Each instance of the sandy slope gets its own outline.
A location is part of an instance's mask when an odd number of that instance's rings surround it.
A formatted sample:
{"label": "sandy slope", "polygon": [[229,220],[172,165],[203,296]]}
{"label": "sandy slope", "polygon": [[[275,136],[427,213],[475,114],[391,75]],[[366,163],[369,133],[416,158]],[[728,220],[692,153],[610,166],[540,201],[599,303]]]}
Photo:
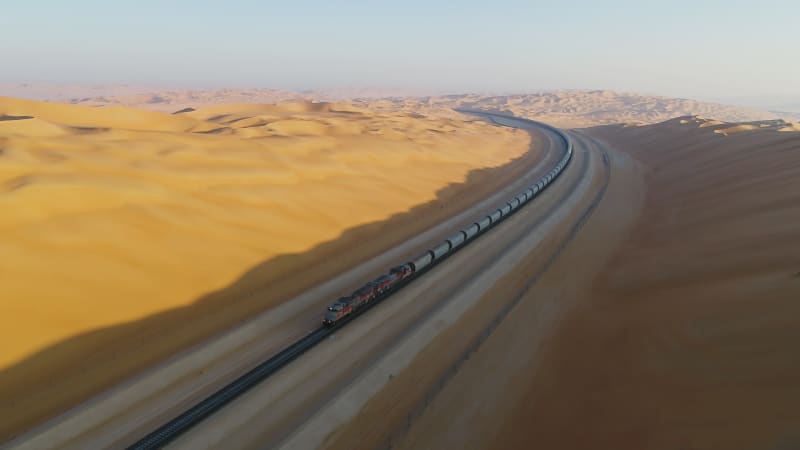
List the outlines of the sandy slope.
{"label": "sandy slope", "polygon": [[[796,355],[800,332],[800,165],[800,134],[782,131],[786,124],[769,122],[740,125],[693,117],[684,117],[649,126],[608,126],[588,130],[589,134],[633,157],[646,189],[625,184],[626,171],[617,160],[606,198],[574,242],[511,315],[432,400],[426,399],[424,412],[388,409],[400,417],[401,436],[391,442],[391,448],[436,448],[695,449],[791,449],[800,447],[800,415],[796,407],[800,399],[800,360]],[[623,234],[619,226],[634,211],[638,217]],[[639,192],[646,192],[641,211],[632,207]],[[561,319],[553,310],[565,311]]]}
{"label": "sandy slope", "polygon": [[[319,325],[319,313],[331,299],[356,287],[398,261],[404,261],[450,236],[453,229],[462,228],[478,216],[540,178],[561,156],[558,137],[531,132],[532,147],[524,157],[502,167],[470,172],[468,183],[475,188],[466,193],[460,184],[438,193],[436,201],[379,224],[380,239],[369,239],[368,229],[377,230],[373,224],[357,232],[351,230],[344,236],[330,244],[338,246],[325,253],[313,252],[308,255],[313,265],[295,269],[298,273],[274,283],[264,283],[263,276],[257,292],[229,297],[237,302],[250,302],[259,297],[269,297],[287,283],[300,290],[300,294],[252,318],[234,329],[175,356],[132,380],[127,381],[14,442],[11,448],[114,448],[130,443],[225,383],[233,380],[245,370],[264,360]],[[448,283],[464,289],[464,280],[475,281],[470,273],[456,269],[457,276],[445,276]],[[206,322],[201,309],[193,307],[188,317],[194,330]],[[389,314],[387,325],[380,328],[390,334],[404,328],[397,316]],[[270,423],[286,432],[278,423],[294,414],[278,413],[276,404],[271,404],[269,417],[280,421]],[[471,258],[471,264],[479,273],[493,252],[482,251],[479,258]],[[334,271],[316,282],[308,275],[324,271],[324,260],[330,261]],[[424,309],[429,300],[408,292],[414,310]],[[351,352],[349,356],[358,359],[356,354],[380,344],[375,338],[359,344],[359,352]],[[288,376],[300,386],[303,394],[315,395],[302,377]],[[185,323],[187,316],[173,316],[168,324]],[[522,227],[536,226],[537,221],[520,220]],[[364,249],[371,248],[375,258],[365,257]],[[540,216],[549,214],[546,207],[535,211]],[[514,238],[504,234],[499,237],[514,243]],[[246,420],[248,416],[236,414],[236,421]],[[221,431],[209,421],[216,437]],[[312,373],[315,386],[323,381]],[[263,433],[267,430],[257,426],[253,431]],[[474,192],[482,192],[483,198],[473,196]],[[403,309],[407,320],[411,309]],[[214,445],[207,438],[202,445]],[[309,356],[318,365],[320,358]],[[466,207],[458,213],[458,203]],[[230,439],[225,439],[226,447],[233,443]],[[271,382],[264,384],[274,388],[278,386]],[[326,358],[335,357],[335,353],[327,353]],[[352,368],[342,359],[338,363]],[[417,286],[425,293],[429,288]],[[293,363],[291,371],[300,369]],[[301,369],[304,378],[309,373]],[[577,172],[572,178],[581,179]],[[286,393],[278,389],[284,399]]]}
{"label": "sandy slope", "polygon": [[[480,397],[480,393],[504,391],[513,396],[509,381],[495,382],[494,376],[514,379],[525,361],[512,349],[515,345],[529,348],[536,343],[533,338],[547,328],[545,318],[558,309],[536,280],[536,273],[545,268],[561,242],[569,238],[571,226],[582,216],[604,184],[606,171],[599,152],[588,153],[579,145],[573,163],[548,191],[531,205],[475,244],[482,255],[496,254],[489,262],[474,255],[458,253],[448,265],[437,267],[423,283],[432,281],[445,287],[441,292],[425,296],[432,299],[440,296],[441,307],[418,320],[401,342],[386,348],[381,358],[338,392],[335,399],[315,413],[281,448],[317,448],[313,440],[323,438],[327,449],[368,449],[409,448],[434,449],[465,448],[458,435],[475,440],[465,430],[486,430],[482,426],[504,412]],[[534,314],[514,308],[502,322],[514,321],[514,339],[497,354],[504,362],[483,366],[487,371],[472,379],[475,383],[470,390],[459,392],[457,402],[435,412],[429,408],[439,400],[440,387],[449,386],[474,359],[471,350],[506,306],[529,294],[535,296]],[[479,272],[455,289],[445,285],[457,275],[437,274],[441,269],[469,273],[475,261],[480,263]],[[426,433],[415,428],[417,422],[428,416],[441,420]],[[479,423],[460,423],[459,415],[479,415]],[[422,434],[437,436],[433,441],[414,441]],[[614,225],[624,227],[626,218],[620,217]],[[480,246],[488,245],[492,250],[480,250]],[[372,390],[374,395],[364,398]]]}
{"label": "sandy slope", "polygon": [[[530,136],[480,122],[416,116],[401,112],[377,114],[343,105],[307,104],[217,106],[175,116],[126,108],[89,108],[0,97],[0,229],[0,275],[0,367],[7,367],[37,350],[82,332],[137,319],[190,303],[210,291],[225,286],[255,264],[280,254],[303,252],[357,225],[379,221],[436,198],[437,192],[449,184],[463,182],[472,169],[501,166],[527,151]],[[2,378],[3,396],[19,390],[14,380]]]}
{"label": "sandy slope", "polygon": [[[592,129],[590,133],[629,153],[643,164],[648,195],[639,221],[610,264],[600,270],[592,283],[565,299],[577,305],[545,346],[542,358],[510,389],[517,394],[498,408],[509,412],[476,431],[469,448],[528,448],[533,442],[544,448],[668,449],[688,448],[763,449],[797,448],[800,443],[800,415],[795,407],[800,399],[800,360],[796,356],[796,344],[800,338],[800,259],[800,136],[772,123],[737,125],[688,116],[647,127],[612,126]],[[491,445],[483,438],[493,436]]]}

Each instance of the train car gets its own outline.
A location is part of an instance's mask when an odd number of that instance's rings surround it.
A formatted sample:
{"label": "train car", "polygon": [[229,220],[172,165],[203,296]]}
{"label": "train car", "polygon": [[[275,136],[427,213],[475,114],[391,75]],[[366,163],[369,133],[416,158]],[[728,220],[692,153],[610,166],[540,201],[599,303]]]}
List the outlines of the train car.
{"label": "train car", "polygon": [[474,236],[480,231],[480,227],[477,223],[473,223],[472,225],[468,227],[461,231],[464,233],[467,240],[471,239]]}
{"label": "train car", "polygon": [[447,239],[447,242],[449,242],[451,247],[451,249],[453,249],[460,245],[464,243],[466,239],[466,234],[462,231],[460,231],[455,234]]}
{"label": "train car", "polygon": [[501,207],[464,229],[456,233],[437,246],[423,253],[407,263],[391,268],[389,273],[376,278],[357,290],[350,296],[340,298],[328,307],[322,322],[327,326],[333,326],[339,321],[346,318],[379,296],[391,289],[399,282],[425,269],[457,247],[463,246],[467,242],[496,223],[502,220],[513,211],[534,198],[548,185],[555,179],[570,162],[573,155],[573,149],[572,144],[566,136],[555,130],[560,134],[567,145],[567,152],[556,165],[533,185],[517,195]]}
{"label": "train car", "polygon": [[439,259],[449,252],[451,248],[450,242],[445,241],[436,247],[430,250],[434,256],[434,259]]}
{"label": "train car", "polygon": [[423,269],[429,265],[433,262],[433,253],[430,251],[426,251],[426,252],[412,260],[409,264],[410,264],[414,272],[417,272]]}
{"label": "train car", "polygon": [[327,326],[331,326],[350,315],[354,309],[354,301],[352,297],[340,297],[337,301],[330,305],[328,307],[323,319],[323,324]]}
{"label": "train car", "polygon": [[404,265],[397,266],[390,269],[389,274],[391,276],[394,278],[393,284],[400,281],[409,276],[413,273],[413,269],[410,264],[402,264]]}
{"label": "train car", "polygon": [[352,296],[351,296],[354,300],[354,307],[358,308],[364,305],[373,299],[377,295],[376,290],[374,285],[371,282],[353,292]]}
{"label": "train car", "polygon": [[372,281],[371,284],[374,288],[376,295],[382,294],[388,290],[392,285],[395,278],[387,274],[384,274]]}

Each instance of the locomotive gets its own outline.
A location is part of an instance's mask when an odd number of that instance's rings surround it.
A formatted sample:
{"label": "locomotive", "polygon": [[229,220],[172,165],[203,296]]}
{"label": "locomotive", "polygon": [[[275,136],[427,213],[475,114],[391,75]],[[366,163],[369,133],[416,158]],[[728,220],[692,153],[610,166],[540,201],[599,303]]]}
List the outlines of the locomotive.
{"label": "locomotive", "polygon": [[543,124],[532,122],[537,125],[554,131],[564,140],[567,150],[559,162],[554,166],[552,170],[527,189],[485,216],[448,238],[443,242],[404,264],[392,268],[389,272],[369,282],[348,296],[342,297],[328,306],[323,318],[323,324],[328,327],[333,326],[360,310],[364,308],[381,295],[395,288],[402,282],[413,275],[420,273],[436,262],[447,256],[457,248],[466,244],[510,215],[545,189],[563,170],[570,161],[573,153],[573,147],[571,142],[565,134],[559,130]]}
{"label": "locomotive", "polygon": [[384,274],[353,292],[350,296],[342,297],[328,307],[323,320],[323,324],[327,326],[331,326],[350,315],[357,310],[365,306],[377,297],[394,287],[401,281],[407,278],[413,273],[413,267],[408,263],[403,265],[392,268],[388,274]]}

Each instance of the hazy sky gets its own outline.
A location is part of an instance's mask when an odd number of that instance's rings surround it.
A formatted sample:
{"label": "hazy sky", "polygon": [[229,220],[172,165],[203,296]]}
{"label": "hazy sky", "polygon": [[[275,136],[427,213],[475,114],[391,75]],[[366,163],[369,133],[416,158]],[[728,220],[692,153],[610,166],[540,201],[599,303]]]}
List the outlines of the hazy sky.
{"label": "hazy sky", "polygon": [[546,1],[334,1],[166,0],[150,1],[29,0],[3,2],[0,18],[0,82],[84,82],[181,85],[189,87],[239,86],[304,89],[366,86],[432,90],[439,92],[489,91],[498,93],[560,88],[599,88],[699,98],[717,98],[800,95],[800,2],[795,1],[574,1],[570,2]]}

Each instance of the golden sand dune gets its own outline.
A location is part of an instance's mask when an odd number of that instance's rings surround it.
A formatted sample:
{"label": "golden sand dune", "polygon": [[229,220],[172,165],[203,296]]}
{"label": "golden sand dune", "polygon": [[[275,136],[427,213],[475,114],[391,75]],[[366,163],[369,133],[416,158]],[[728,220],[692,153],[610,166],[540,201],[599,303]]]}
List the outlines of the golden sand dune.
{"label": "golden sand dune", "polygon": [[187,106],[199,107],[211,105],[238,103],[274,103],[292,100],[297,101],[308,101],[331,98],[348,98],[346,97],[294,92],[275,89],[258,88],[192,89],[177,89],[164,86],[142,85],[122,85],[118,84],[102,85],[51,83],[0,83],[0,96],[4,96],[61,102],[86,106],[126,106],[156,111],[172,113]]}
{"label": "golden sand dune", "polygon": [[456,107],[475,108],[503,111],[569,128],[622,123],[655,123],[681,116],[699,115],[727,122],[744,122],[779,119],[796,120],[800,117],[797,112],[773,112],[750,108],[685,99],[617,92],[604,90],[574,90],[498,96],[475,94],[415,97],[386,91],[366,90],[332,90],[298,93],[269,89],[256,89],[252,88],[189,90],[148,88],[125,86],[63,86],[59,89],[46,85],[11,86],[0,84],[0,92],[11,92],[24,97],[59,100],[87,106],[127,106],[165,112],[173,112],[188,108],[197,108],[220,104],[243,103],[259,104],[301,100],[314,101],[348,98],[372,109],[383,109],[392,112],[399,108],[425,113],[447,114],[447,110]]}
{"label": "golden sand dune", "polygon": [[114,95],[116,88],[108,87],[109,94],[94,97],[70,98],[69,103],[85,106],[126,106],[162,112],[173,112],[186,107],[198,108],[223,104],[260,104],[293,101],[310,101],[328,97],[323,96],[270,89],[251,88],[247,89],[180,90],[163,90],[132,94]]}
{"label": "golden sand dune", "polygon": [[[209,128],[212,124],[199,123],[180,115],[166,116],[160,113],[148,111],[142,111],[124,107],[96,108],[84,108],[77,111],[73,106],[59,103],[51,103],[4,97],[0,97],[0,114],[8,116],[30,116],[53,125],[64,127],[68,132],[81,133],[110,129],[148,131],[200,131]],[[17,132],[15,121],[2,121],[5,127],[3,134],[25,134]]]}
{"label": "golden sand dune", "polygon": [[529,136],[479,122],[416,116],[400,112],[376,114],[347,105],[297,103],[280,105],[225,105],[173,115],[121,107],[93,108],[0,97],[0,162],[0,275],[0,367],[7,367],[41,348],[88,330],[128,321],[187,304],[210,291],[225,286],[256,263],[284,253],[302,252],[357,225],[381,220],[435,198],[437,191],[450,183],[462,182],[471,169],[500,166],[527,151]]}

